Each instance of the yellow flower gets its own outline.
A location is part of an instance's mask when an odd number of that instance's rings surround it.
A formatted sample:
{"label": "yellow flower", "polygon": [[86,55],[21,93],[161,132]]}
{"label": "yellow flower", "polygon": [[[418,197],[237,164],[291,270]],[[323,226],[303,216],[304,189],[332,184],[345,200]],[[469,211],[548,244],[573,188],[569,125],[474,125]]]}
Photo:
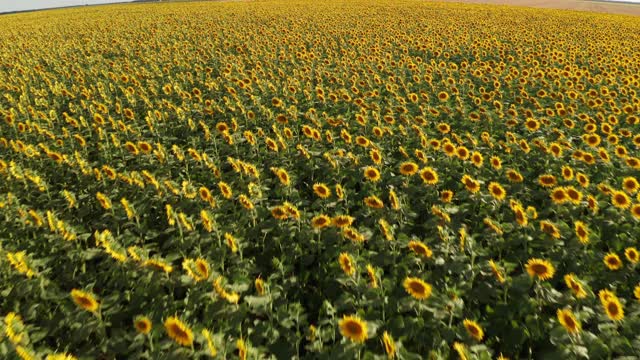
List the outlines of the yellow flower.
{"label": "yellow flower", "polygon": [[331,194],[331,190],[327,187],[327,185],[323,183],[317,183],[313,185],[313,189],[316,195],[321,198],[323,199],[327,198],[332,195]]}
{"label": "yellow flower", "polygon": [[348,253],[340,253],[338,261],[340,266],[345,274],[351,276],[355,273],[355,269],[352,258],[351,257]]}
{"label": "yellow flower", "polygon": [[575,297],[579,299],[586,298],[587,294],[582,285],[577,279],[574,274],[568,274],[564,276],[565,283],[568,288],[571,289]]}
{"label": "yellow flower", "polygon": [[603,301],[603,306],[606,314],[608,318],[614,321],[622,321],[624,318],[624,310],[621,303],[617,297],[613,296],[608,298],[607,300]]}
{"label": "yellow flower", "polygon": [[581,332],[581,325],[579,321],[575,317],[571,310],[567,309],[557,309],[557,317],[560,324],[571,334]]}
{"label": "yellow flower", "polygon": [[378,209],[384,208],[384,204],[381,199],[374,195],[365,198],[364,201],[365,205],[371,208]]}
{"label": "yellow flower", "polygon": [[622,261],[618,255],[614,253],[610,253],[606,254],[603,260],[606,266],[609,270],[618,270],[623,266]]}
{"label": "yellow flower", "polygon": [[429,167],[425,167],[427,168],[423,168],[420,172],[420,176],[425,184],[432,185],[438,184],[439,178],[437,173],[433,168]]}
{"label": "yellow flower", "polygon": [[265,294],[265,285],[263,280],[259,277],[255,279],[254,284],[257,293],[261,296]]}
{"label": "yellow flower", "polygon": [[634,247],[629,247],[625,249],[625,256],[630,263],[635,264],[639,261],[639,255],[638,250]]}
{"label": "yellow flower", "polygon": [[429,258],[432,257],[433,253],[431,249],[425,244],[419,241],[413,240],[408,243],[408,248],[416,254],[425,258]]}
{"label": "yellow flower", "polygon": [[137,331],[142,334],[147,334],[151,331],[152,327],[152,322],[148,317],[144,316],[138,316],[134,321],[134,326],[136,330]]}
{"label": "yellow flower", "polygon": [[390,334],[386,331],[384,331],[382,339],[383,343],[388,359],[392,359],[395,358],[396,348],[395,343],[393,339]]}
{"label": "yellow flower", "polygon": [[211,333],[207,329],[203,329],[201,332],[202,336],[205,338],[207,346],[208,351],[210,356],[215,357],[217,354],[217,350],[215,347]]}
{"label": "yellow flower", "polygon": [[407,176],[411,176],[415,174],[418,170],[418,165],[412,162],[403,162],[402,164],[401,162],[399,169],[401,174]]}
{"label": "yellow flower", "polygon": [[611,194],[611,201],[614,206],[621,209],[626,209],[630,207],[631,203],[630,199],[627,194],[621,191],[614,190]]}
{"label": "yellow flower", "polygon": [[475,340],[480,341],[484,338],[484,332],[483,330],[478,323],[474,321],[469,319],[464,319],[463,324],[469,335],[475,339]]}
{"label": "yellow flower", "polygon": [[503,200],[506,196],[506,192],[505,190],[499,183],[495,182],[491,182],[488,186],[488,189],[491,195],[497,200]]}
{"label": "yellow flower", "polygon": [[366,167],[364,170],[364,177],[368,180],[374,182],[375,182],[379,181],[381,177],[380,174],[379,170],[373,167]]}
{"label": "yellow flower", "polygon": [[461,180],[461,181],[465,186],[468,191],[472,193],[477,193],[480,189],[480,183],[472,178],[468,175],[464,175]]}
{"label": "yellow flower", "polygon": [[432,292],[432,286],[420,279],[415,277],[407,277],[403,282],[403,287],[405,288],[406,292],[416,299],[421,300],[427,299],[431,296]]}
{"label": "yellow flower", "polygon": [[112,204],[110,199],[107,196],[100,192],[98,192],[97,194],[96,192],[96,197],[100,203],[101,206],[106,210],[108,210],[112,208]]}
{"label": "yellow flower", "polygon": [[319,215],[312,218],[311,223],[312,227],[316,229],[321,229],[327,227],[331,225],[332,220],[329,216],[322,214]]}
{"label": "yellow flower", "polygon": [[225,241],[227,245],[233,253],[235,253],[239,250],[238,249],[235,237],[231,234],[227,232],[227,233],[224,234]]}
{"label": "yellow flower", "polygon": [[344,227],[351,226],[356,218],[346,215],[337,215],[339,216],[335,216],[332,220],[333,225],[337,227],[343,228]]}
{"label": "yellow flower", "polygon": [[536,277],[542,280],[546,280],[550,279],[554,276],[555,270],[553,266],[549,261],[541,259],[533,258],[529,259],[526,265],[526,270],[531,278]]}
{"label": "yellow flower", "polygon": [[90,293],[82,291],[83,290],[73,289],[71,292],[72,299],[77,306],[87,311],[93,312],[97,311],[99,305],[97,301],[94,296]]}
{"label": "yellow flower", "polygon": [[502,271],[495,262],[493,259],[489,260],[489,265],[492,271],[492,272],[500,284],[505,283],[505,279]]}
{"label": "yellow flower", "polygon": [[378,288],[378,283],[376,275],[375,270],[371,264],[367,264],[366,267],[366,269],[370,282],[369,282],[371,287],[374,288]]}
{"label": "yellow flower", "polygon": [[342,335],[347,338],[353,342],[358,343],[363,343],[368,337],[367,333],[368,329],[367,327],[367,323],[358,317],[353,315],[347,316],[346,314],[339,322],[339,328]]}
{"label": "yellow flower", "polygon": [[193,342],[193,335],[192,331],[188,326],[175,316],[173,316],[166,319],[164,323],[164,327],[169,337],[173,339],[177,344],[184,346],[192,346]]}

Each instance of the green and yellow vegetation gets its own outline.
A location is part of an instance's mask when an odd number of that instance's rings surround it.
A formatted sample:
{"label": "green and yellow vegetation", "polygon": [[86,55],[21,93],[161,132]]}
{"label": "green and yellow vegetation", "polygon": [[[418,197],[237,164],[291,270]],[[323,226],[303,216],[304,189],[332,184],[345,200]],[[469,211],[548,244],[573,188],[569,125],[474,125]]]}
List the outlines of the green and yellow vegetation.
{"label": "green and yellow vegetation", "polygon": [[640,22],[634,17],[550,10],[407,1],[356,1],[197,2],[104,6],[0,16],[0,357],[9,359],[140,358],[152,359],[217,358],[473,359],[640,356],[640,282],[638,244],[640,237]]}

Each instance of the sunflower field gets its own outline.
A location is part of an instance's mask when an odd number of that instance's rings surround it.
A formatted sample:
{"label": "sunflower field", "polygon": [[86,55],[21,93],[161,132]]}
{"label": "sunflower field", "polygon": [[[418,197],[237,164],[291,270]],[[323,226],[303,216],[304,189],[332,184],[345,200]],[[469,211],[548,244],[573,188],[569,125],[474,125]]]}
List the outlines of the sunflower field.
{"label": "sunflower field", "polygon": [[303,1],[263,1],[126,4],[0,15],[0,359],[501,359],[640,358],[640,352],[640,76],[640,20],[631,16],[407,0]]}

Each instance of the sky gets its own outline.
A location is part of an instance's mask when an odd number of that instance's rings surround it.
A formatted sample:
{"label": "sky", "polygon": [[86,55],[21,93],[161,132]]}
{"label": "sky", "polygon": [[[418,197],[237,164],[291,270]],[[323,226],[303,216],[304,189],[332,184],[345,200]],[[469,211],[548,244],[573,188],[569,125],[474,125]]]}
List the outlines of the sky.
{"label": "sky", "polygon": [[[5,12],[27,10],[68,6],[73,6],[91,4],[101,4],[126,1],[131,1],[129,0],[0,0],[0,13]],[[624,0],[630,2],[640,3],[640,0]]]}
{"label": "sky", "polygon": [[83,5],[88,4],[101,4],[126,1],[131,1],[129,0],[0,0],[0,13],[5,12],[27,10],[58,7]]}

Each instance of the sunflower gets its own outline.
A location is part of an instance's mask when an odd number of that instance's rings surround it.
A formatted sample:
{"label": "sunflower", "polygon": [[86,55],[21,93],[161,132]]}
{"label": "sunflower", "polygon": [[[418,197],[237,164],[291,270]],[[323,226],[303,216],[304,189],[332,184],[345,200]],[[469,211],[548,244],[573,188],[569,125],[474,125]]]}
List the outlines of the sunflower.
{"label": "sunflower", "polygon": [[603,306],[606,314],[608,318],[614,321],[620,321],[624,319],[624,310],[618,298],[613,296],[603,301]]}
{"label": "sunflower", "polygon": [[254,284],[257,293],[261,296],[265,294],[265,285],[263,280],[259,277],[255,279]]}
{"label": "sunflower", "polygon": [[502,271],[495,262],[495,261],[491,259],[488,262],[492,272],[500,284],[505,283],[505,279]]}
{"label": "sunflower", "polygon": [[238,358],[241,360],[246,360],[247,358],[247,353],[248,353],[246,344],[244,340],[245,339],[239,338],[236,342],[236,346],[238,353]]}
{"label": "sunflower", "polygon": [[371,288],[378,288],[378,281],[376,275],[375,270],[371,264],[367,264],[366,267],[367,274],[369,278],[369,281]]}
{"label": "sunflower", "polygon": [[319,215],[312,218],[311,223],[312,227],[316,229],[321,229],[323,228],[331,225],[331,219],[329,216],[322,214]]}
{"label": "sunflower", "polygon": [[354,265],[353,260],[349,254],[347,253],[340,253],[338,261],[340,266],[344,273],[350,276],[351,276],[355,273],[355,269]]}
{"label": "sunflower", "polygon": [[570,334],[577,333],[581,331],[581,325],[579,321],[575,317],[571,310],[567,309],[557,309],[557,317],[559,322]]}
{"label": "sunflower", "polygon": [[585,188],[589,186],[590,182],[589,177],[585,174],[580,172],[576,174],[576,179],[580,185],[581,187]]}
{"label": "sunflower", "polygon": [[152,322],[148,317],[144,316],[139,316],[134,319],[134,326],[137,332],[138,332],[142,334],[147,334],[151,331],[152,327]]}
{"label": "sunflower", "polygon": [[634,247],[629,247],[625,249],[625,256],[630,263],[635,264],[639,261],[639,254],[638,250]]}
{"label": "sunflower", "polygon": [[101,206],[106,210],[108,210],[112,208],[112,204],[110,199],[107,196],[100,192],[97,192],[96,195],[97,200],[99,201]]}
{"label": "sunflower", "polygon": [[340,228],[350,226],[352,225],[355,219],[356,218],[346,215],[337,215],[339,216],[335,216],[332,220],[333,225]]}
{"label": "sunflower", "polygon": [[378,209],[384,208],[384,204],[381,199],[374,195],[365,198],[364,201],[365,205],[371,208]]}
{"label": "sunflower", "polygon": [[618,270],[623,266],[622,261],[618,255],[614,253],[609,253],[604,256],[604,257],[603,261],[608,269],[611,270]]}
{"label": "sunflower", "polygon": [[199,190],[199,194],[202,200],[209,202],[212,197],[212,196],[209,190],[205,187],[200,187]]}
{"label": "sunflower", "polygon": [[621,191],[615,190],[611,192],[611,201],[614,206],[621,209],[626,209],[630,207],[631,203],[630,199],[627,194]]}
{"label": "sunflower", "polygon": [[502,168],[502,163],[501,159],[497,156],[492,156],[490,159],[490,161],[491,165],[494,169],[499,170]]}
{"label": "sunflower", "polygon": [[569,201],[569,197],[566,191],[565,187],[556,187],[551,190],[550,197],[553,203],[557,204],[561,204],[566,202]]}
{"label": "sunflower", "polygon": [[541,222],[540,220],[540,230],[550,235],[555,239],[559,239],[561,235],[559,230],[556,225],[551,222],[546,220],[542,220]]}
{"label": "sunflower", "polygon": [[604,306],[607,301],[616,297],[615,293],[607,289],[603,289],[598,292],[598,296],[601,303]]}
{"label": "sunflower", "polygon": [[433,185],[437,184],[439,179],[438,175],[436,171],[430,167],[424,167],[420,172],[420,176],[425,184]]}
{"label": "sunflower", "polygon": [[505,190],[499,183],[495,182],[491,182],[488,186],[489,191],[490,193],[495,199],[500,201],[505,199],[506,195],[506,191]]}
{"label": "sunflower", "polygon": [[232,191],[230,187],[227,183],[220,181],[219,183],[218,181],[218,186],[222,195],[227,199],[231,199],[232,195]]}
{"label": "sunflower", "polygon": [[281,206],[277,206],[271,209],[271,213],[273,217],[279,220],[286,220],[288,217],[288,213],[285,207]]}
{"label": "sunflower", "polygon": [[456,148],[456,156],[461,160],[466,160],[469,158],[470,154],[469,150],[464,146],[460,146]]}
{"label": "sunflower", "polygon": [[442,202],[447,203],[451,202],[454,194],[453,191],[449,190],[443,190],[440,194],[440,198]]}
{"label": "sunflower", "polygon": [[512,208],[516,221],[520,226],[527,226],[528,224],[528,216],[525,210],[526,209],[523,209],[521,205],[517,205],[513,207]]}
{"label": "sunflower", "polygon": [[566,192],[570,202],[576,205],[580,204],[581,199],[582,201],[583,194],[573,186],[569,186],[565,188]]}
{"label": "sunflower", "polygon": [[403,282],[403,287],[405,288],[406,292],[416,299],[420,300],[427,299],[431,296],[432,292],[432,286],[420,279],[415,277],[407,277]]}
{"label": "sunflower", "polygon": [[443,102],[447,101],[449,98],[449,94],[446,92],[442,91],[438,93],[437,96],[440,101]]}
{"label": "sunflower", "polygon": [[546,174],[545,175],[541,175],[538,179],[539,184],[544,187],[550,187],[556,185],[557,181],[556,182],[556,178],[554,175]]}
{"label": "sunflower", "polygon": [[276,175],[281,183],[281,184],[285,186],[289,186],[290,184],[290,177],[288,173],[285,169],[277,169],[276,171]]}
{"label": "sunflower", "polygon": [[456,149],[455,145],[449,142],[447,142],[442,145],[442,149],[447,156],[451,157],[455,155],[456,153]]}
{"label": "sunflower", "polygon": [[530,277],[536,277],[542,280],[546,280],[550,279],[554,276],[555,270],[553,266],[549,261],[541,259],[535,258],[531,258],[533,259],[529,259],[526,265],[526,270]]}
{"label": "sunflower", "polygon": [[469,319],[464,319],[463,324],[468,334],[475,339],[475,340],[480,341],[484,338],[484,332],[483,330],[478,323],[474,321]]}
{"label": "sunflower", "polygon": [[376,182],[380,180],[380,173],[378,169],[369,166],[364,169],[364,177],[368,180],[374,182]]}
{"label": "sunflower", "polygon": [[317,183],[313,185],[313,187],[314,193],[319,197],[323,199],[327,198],[331,195],[331,191],[329,187],[326,184],[322,183]]}
{"label": "sunflower", "polygon": [[359,232],[355,229],[351,227],[344,227],[342,231],[342,235],[350,240],[355,242],[357,243],[361,243],[365,241],[365,237]]}
{"label": "sunflower", "polygon": [[634,289],[634,295],[637,300],[640,301],[640,284],[638,284]]}
{"label": "sunflower", "polygon": [[519,183],[523,181],[525,179],[524,178],[517,170],[509,169],[506,174],[509,181],[516,183]]}
{"label": "sunflower", "polygon": [[339,322],[339,329],[342,335],[347,338],[353,342],[358,343],[363,343],[367,338],[367,323],[358,317],[353,315],[344,315],[342,319]]}
{"label": "sunflower", "polygon": [[193,342],[193,335],[192,331],[189,327],[176,317],[173,316],[166,319],[164,323],[165,330],[170,338],[171,338],[177,343],[183,346],[192,346]]}
{"label": "sunflower", "polygon": [[574,173],[572,168],[568,166],[562,166],[561,170],[563,178],[568,181],[573,179]]}
{"label": "sunflower", "polygon": [[586,244],[589,243],[589,236],[590,232],[586,224],[581,221],[575,221],[574,225],[575,233],[579,240],[582,244]]}
{"label": "sunflower", "polygon": [[99,306],[98,302],[92,294],[78,289],[72,289],[71,294],[72,299],[77,306],[87,311],[92,312],[96,312]]}
{"label": "sunflower", "polygon": [[388,359],[392,359],[395,358],[396,348],[395,343],[393,339],[390,334],[386,331],[383,334],[382,340]]}
{"label": "sunflower", "polygon": [[640,220],[640,203],[638,203],[631,206],[630,211],[632,215],[635,219]]}
{"label": "sunflower", "polygon": [[371,149],[370,152],[370,157],[374,163],[378,165],[382,163],[382,156],[378,150],[376,149]]}
{"label": "sunflower", "polygon": [[421,256],[425,258],[429,258],[432,257],[433,253],[431,249],[425,244],[419,241],[411,240],[408,244],[409,249],[419,256]]}
{"label": "sunflower", "polygon": [[471,161],[473,164],[475,166],[479,168],[482,167],[484,160],[484,159],[483,155],[479,152],[476,151],[472,153],[471,157]]}
{"label": "sunflower", "polygon": [[469,358],[467,355],[467,350],[463,343],[458,342],[454,342],[453,347],[456,352],[457,353],[460,360],[468,360]]}
{"label": "sunflower", "polygon": [[401,162],[399,169],[401,174],[407,176],[411,176],[415,174],[418,170],[418,165],[413,162],[403,162],[402,164]]}
{"label": "sunflower", "polygon": [[635,177],[625,177],[622,182],[622,186],[624,190],[628,192],[630,194],[634,194],[640,189],[640,185]]}
{"label": "sunflower", "polygon": [[465,186],[468,191],[472,193],[477,193],[480,189],[480,183],[472,178],[468,175],[464,175],[461,180],[461,181]]}
{"label": "sunflower", "polygon": [[575,276],[575,275],[571,273],[564,276],[565,283],[568,288],[571,289],[575,297],[579,299],[586,298],[587,294],[582,285]]}

